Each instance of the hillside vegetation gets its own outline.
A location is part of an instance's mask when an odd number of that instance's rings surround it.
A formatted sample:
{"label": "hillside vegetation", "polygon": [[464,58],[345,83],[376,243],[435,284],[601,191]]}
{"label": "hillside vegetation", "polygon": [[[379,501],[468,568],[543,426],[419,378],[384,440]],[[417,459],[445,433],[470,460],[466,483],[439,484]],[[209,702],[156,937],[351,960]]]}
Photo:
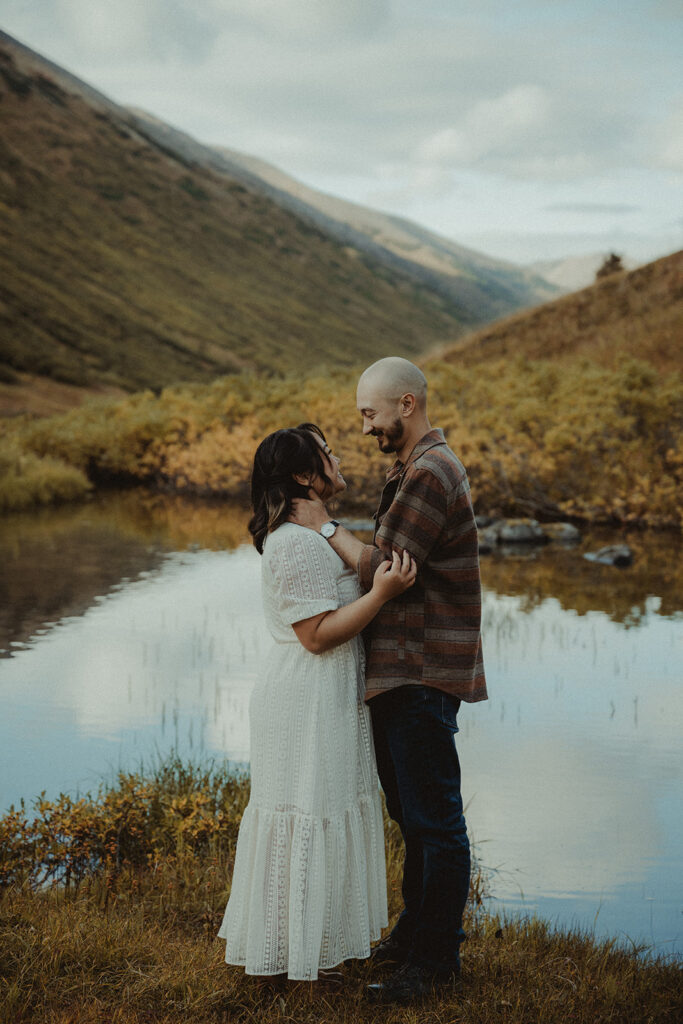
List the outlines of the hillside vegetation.
{"label": "hillside vegetation", "polygon": [[680,371],[683,366],[683,251],[630,271],[613,274],[580,291],[547,303],[532,310],[515,314],[484,328],[441,350],[439,358],[451,364],[472,366],[498,359],[522,356],[529,359],[552,359],[556,364],[576,362],[577,358],[588,358],[593,365],[613,369],[629,358],[643,359],[655,371],[663,373]]}
{"label": "hillside vegetation", "polygon": [[406,273],[430,290],[456,304],[462,324],[474,325],[488,322],[515,309],[534,305],[558,294],[557,288],[531,270],[473,251],[407,220],[316,191],[262,160],[228,149],[207,146],[141,110],[132,110],[133,123],[140,132],[180,158],[238,181],[256,193],[270,197],[280,206],[291,211],[339,242],[357,252],[365,254],[381,265]]}
{"label": "hillside vegetation", "polygon": [[132,118],[104,99],[73,90],[34,55],[0,35],[0,231],[0,379],[12,383],[18,370],[72,384],[126,388],[160,387],[179,381],[208,381],[222,374],[251,369],[267,374],[331,365],[352,365],[373,355],[394,352],[417,356],[438,340],[457,337],[470,322],[458,307],[408,275],[351,250],[268,198],[223,175],[186,161],[135,129]]}
{"label": "hillside vegetation", "polygon": [[[424,363],[431,389],[430,412],[468,468],[478,512],[679,528],[683,523],[683,385],[680,374],[683,318],[682,253],[632,271],[613,275],[582,291],[510,318],[445,348]],[[280,353],[270,368],[290,370],[281,378],[245,371],[204,384],[185,384],[87,403],[60,416],[37,420],[19,416],[0,425],[0,509],[13,509],[85,495],[94,483],[142,483],[179,494],[246,499],[253,453],[260,439],[273,429],[305,419],[319,422],[343,460],[351,504],[366,511],[375,502],[386,465],[372,440],[361,437],[355,406],[355,384],[359,370],[383,352],[379,345],[363,361],[352,347],[344,350],[355,367],[321,372],[311,352],[305,355],[283,337]],[[256,334],[273,329],[263,308],[253,306]],[[311,250],[303,246],[291,287],[305,287],[301,273]],[[154,345],[144,336],[134,358],[156,359]],[[172,179],[178,168],[156,153],[150,160]],[[191,204],[215,201],[193,197],[180,180],[175,197]],[[331,306],[327,326],[320,337],[336,345]],[[371,277],[374,288],[389,288],[385,280]],[[107,121],[102,146],[115,126]],[[324,291],[319,292],[319,307],[325,311]],[[272,300],[272,280],[263,294]],[[257,343],[249,351],[258,362]]]}

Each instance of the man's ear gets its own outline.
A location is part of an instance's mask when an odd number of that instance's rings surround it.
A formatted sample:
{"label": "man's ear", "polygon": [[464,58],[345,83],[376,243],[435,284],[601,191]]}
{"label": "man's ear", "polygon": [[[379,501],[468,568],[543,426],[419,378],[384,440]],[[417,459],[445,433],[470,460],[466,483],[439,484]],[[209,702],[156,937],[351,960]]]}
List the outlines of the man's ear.
{"label": "man's ear", "polygon": [[400,405],[400,411],[402,416],[408,416],[412,414],[417,406],[416,397],[410,393],[406,393],[401,397],[399,405]]}

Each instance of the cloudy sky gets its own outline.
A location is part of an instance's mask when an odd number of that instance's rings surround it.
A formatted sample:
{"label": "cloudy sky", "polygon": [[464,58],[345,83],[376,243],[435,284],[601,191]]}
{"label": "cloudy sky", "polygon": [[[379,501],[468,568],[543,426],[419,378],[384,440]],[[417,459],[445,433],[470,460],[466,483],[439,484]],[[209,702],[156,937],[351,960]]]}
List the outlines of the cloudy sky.
{"label": "cloudy sky", "polygon": [[123,104],[137,105],[203,141],[258,155],[315,188],[410,218],[455,240],[491,254],[523,262],[612,249],[641,261],[683,248],[683,15],[679,0],[481,0],[251,0],[1,0],[2,28]]}

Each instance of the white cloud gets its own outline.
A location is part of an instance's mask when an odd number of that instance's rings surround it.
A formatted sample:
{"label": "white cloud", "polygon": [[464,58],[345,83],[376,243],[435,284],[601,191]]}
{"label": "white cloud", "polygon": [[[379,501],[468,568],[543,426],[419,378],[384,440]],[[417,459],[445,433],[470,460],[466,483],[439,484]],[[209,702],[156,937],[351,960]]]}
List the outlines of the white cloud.
{"label": "white cloud", "polygon": [[521,146],[533,145],[546,128],[552,112],[552,104],[547,91],[535,85],[518,85],[499,96],[474,103],[457,126],[442,129],[424,140],[418,147],[416,156],[419,163],[472,165],[491,157],[507,156],[511,152],[516,153]]}
{"label": "white cloud", "polygon": [[[675,175],[683,160],[680,125],[677,30],[666,1],[644,5],[596,5],[585,0],[524,0],[516,5],[484,0],[474,9],[445,0],[427,0],[419,6],[403,0],[236,0],[121,0],[116,4],[95,0],[5,0],[7,30],[120,102],[144,108],[206,142],[254,153],[312,185],[363,203],[385,200],[391,212],[419,219],[436,230],[467,230],[467,220],[489,221],[507,194],[515,196],[497,220],[525,218],[530,230],[535,208],[563,201],[562,187],[577,185],[571,202],[590,202],[597,176],[614,177],[631,168],[646,177],[659,169]],[[674,204],[674,179],[649,183],[638,230],[653,232],[662,204]],[[472,201],[465,209],[464,177]],[[606,203],[624,201],[619,195],[607,195]]]}

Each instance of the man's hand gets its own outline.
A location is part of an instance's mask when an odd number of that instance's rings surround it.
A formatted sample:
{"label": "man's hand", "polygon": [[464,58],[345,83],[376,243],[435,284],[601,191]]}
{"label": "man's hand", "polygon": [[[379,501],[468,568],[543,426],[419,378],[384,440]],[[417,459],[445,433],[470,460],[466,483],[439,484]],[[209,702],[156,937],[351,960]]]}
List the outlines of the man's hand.
{"label": "man's hand", "polygon": [[313,530],[318,531],[322,525],[330,520],[330,516],[323,502],[317,498],[309,500],[300,498],[293,501],[292,512],[288,521]]}

